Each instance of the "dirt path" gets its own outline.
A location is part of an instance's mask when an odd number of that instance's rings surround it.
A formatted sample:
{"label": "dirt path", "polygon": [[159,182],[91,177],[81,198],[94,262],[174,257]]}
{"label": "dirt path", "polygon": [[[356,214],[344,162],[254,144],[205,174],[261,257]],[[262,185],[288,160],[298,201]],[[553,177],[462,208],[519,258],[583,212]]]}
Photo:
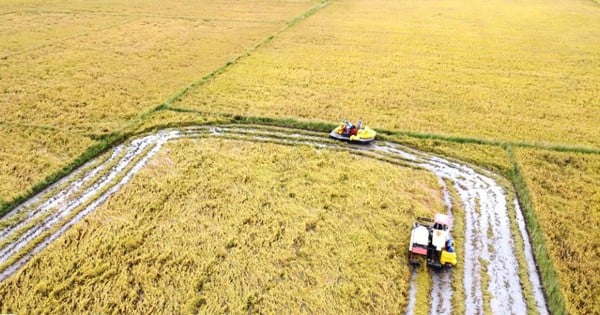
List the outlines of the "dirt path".
{"label": "dirt path", "polygon": [[[220,128],[214,127],[194,127],[177,130],[165,130],[130,141],[114,149],[110,158],[87,171],[78,170],[9,213],[2,220],[13,220],[15,224],[0,231],[0,281],[14,274],[34,256],[122,188],[168,141],[190,137],[225,137],[253,141],[260,140],[346,151],[414,166],[433,172],[444,186],[444,198],[448,213],[452,215],[452,203],[444,181],[449,180],[456,191],[465,210],[465,244],[461,244],[463,256],[459,260],[465,267],[463,278],[466,299],[465,310],[468,314],[484,313],[484,294],[490,294],[489,307],[496,314],[525,314],[527,310],[518,272],[518,264],[509,221],[506,192],[493,178],[493,174],[482,174],[466,166],[392,143],[380,142],[371,146],[354,146],[332,141],[320,135],[287,129],[273,130],[248,127],[229,126]],[[452,272],[433,273],[431,314],[452,314]],[[529,279],[532,283],[539,313],[546,314],[545,303],[526,232],[522,227],[521,232],[524,237],[526,257],[528,261]],[[410,290],[413,296],[417,289],[413,280]],[[520,209],[516,206],[517,216],[522,221]],[[411,301],[407,313],[412,313]]]}

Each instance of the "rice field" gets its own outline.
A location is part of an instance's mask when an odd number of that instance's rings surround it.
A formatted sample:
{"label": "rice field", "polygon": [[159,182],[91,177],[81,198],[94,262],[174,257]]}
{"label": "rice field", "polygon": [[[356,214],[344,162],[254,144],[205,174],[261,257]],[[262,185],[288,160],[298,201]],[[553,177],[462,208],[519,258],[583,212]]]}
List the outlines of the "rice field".
{"label": "rice field", "polygon": [[141,115],[151,111],[187,85],[209,74],[222,65],[268,37],[313,5],[314,1],[277,2],[245,1],[231,4],[224,2],[203,1],[173,5],[160,1],[130,1],[118,4],[112,1],[81,2],[77,1],[1,1],[0,6],[0,187],[0,205],[10,202],[85,153],[88,148],[115,133],[127,132],[136,127]]}
{"label": "rice field", "polygon": [[49,175],[49,170],[56,170],[62,168],[66,161],[71,161],[93,143],[91,139],[65,131],[48,128],[40,128],[24,126],[5,125],[0,122],[0,193],[0,207],[5,203],[11,201],[14,197],[30,190],[32,185]]}
{"label": "rice field", "polygon": [[496,1],[488,2],[456,0],[440,2],[406,1],[336,1],[314,16],[283,34],[275,41],[233,67],[225,75],[190,94],[175,106],[213,112],[276,117],[287,116],[330,121],[360,118],[381,128],[426,133],[467,136],[486,139],[534,142],[549,142],[595,146],[600,145],[600,102],[600,76],[598,70],[600,66],[600,11],[595,3],[588,1]]}
{"label": "rice field", "polygon": [[539,150],[520,150],[515,153],[518,157],[535,205],[536,215],[539,219],[552,258],[557,270],[558,278],[564,293],[568,312],[572,314],[594,314],[600,312],[600,306],[595,300],[600,294],[600,267],[596,262],[600,254],[600,249],[597,241],[600,237],[600,166],[600,157],[596,155],[558,153]]}
{"label": "rice field", "polygon": [[11,122],[47,125],[93,135],[101,135],[124,129],[129,121],[158,106],[178,90],[212,71],[281,27],[279,23],[259,23],[239,21],[218,22],[199,20],[192,21],[166,18],[138,18],[130,22],[94,32],[81,38],[66,39],[55,44],[0,60],[0,70],[3,74],[0,83],[0,90],[4,91],[1,101],[0,115]]}
{"label": "rice field", "polygon": [[[399,1],[204,1],[169,3],[162,1],[63,1],[7,0],[0,3],[0,211],[54,181],[88,159],[136,134],[171,127],[272,119],[277,125],[305,125],[316,131],[343,118],[362,119],[371,127],[398,133],[384,138],[495,172],[513,181],[501,181],[508,191],[514,190],[514,163],[518,163],[545,243],[532,246],[546,248],[556,275],[560,295],[564,296],[565,311],[572,314],[600,314],[595,297],[600,295],[597,263],[598,249],[600,113],[600,8],[597,1],[554,1],[542,0],[478,2],[469,0],[439,2]],[[170,144],[126,188],[30,262],[26,270],[0,283],[0,312],[132,312],[155,313],[290,312],[341,313],[354,311],[402,313],[408,302],[410,273],[389,244],[406,244],[407,232],[391,233],[382,218],[393,216],[394,227],[443,208],[437,181],[416,172],[325,150],[223,141],[188,140]],[[349,187],[358,194],[336,195],[330,186],[358,176],[377,189],[364,200],[357,197],[363,186]],[[419,273],[415,313],[429,313],[432,278]],[[454,279],[455,315],[464,312],[464,287]],[[366,204],[375,209],[377,215],[366,215],[366,208],[340,209],[339,204]],[[360,172],[360,167],[335,168],[332,161],[370,167],[373,172]],[[266,240],[279,232],[284,234],[270,243]],[[493,296],[485,296],[487,312]],[[389,213],[390,207],[409,211]],[[535,312],[529,296],[527,310]],[[369,224],[363,232],[357,222]],[[333,242],[343,247],[332,251]]]}
{"label": "rice field", "polygon": [[1,312],[28,310],[34,313],[115,313],[138,313],[307,312],[330,313],[365,312],[402,312],[407,303],[408,265],[397,262],[403,257],[408,235],[403,232],[416,215],[429,216],[443,208],[437,178],[424,171],[398,167],[379,161],[326,150],[224,140],[182,140],[167,144],[126,188],[32,260],[28,268],[3,282],[0,288]]}

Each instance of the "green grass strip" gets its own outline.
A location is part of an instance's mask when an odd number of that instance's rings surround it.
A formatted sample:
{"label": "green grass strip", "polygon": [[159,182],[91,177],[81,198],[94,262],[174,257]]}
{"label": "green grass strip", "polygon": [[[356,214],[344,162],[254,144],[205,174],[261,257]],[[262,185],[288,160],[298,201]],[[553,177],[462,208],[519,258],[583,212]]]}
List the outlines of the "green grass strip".
{"label": "green grass strip", "polygon": [[541,279],[550,313],[555,314],[567,314],[564,299],[560,287],[555,268],[551,259],[543,236],[543,232],[534,211],[534,206],[519,165],[511,146],[507,146],[506,150],[512,165],[512,171],[509,175],[515,187],[519,203],[523,213],[526,223],[527,230],[531,241],[536,263]]}

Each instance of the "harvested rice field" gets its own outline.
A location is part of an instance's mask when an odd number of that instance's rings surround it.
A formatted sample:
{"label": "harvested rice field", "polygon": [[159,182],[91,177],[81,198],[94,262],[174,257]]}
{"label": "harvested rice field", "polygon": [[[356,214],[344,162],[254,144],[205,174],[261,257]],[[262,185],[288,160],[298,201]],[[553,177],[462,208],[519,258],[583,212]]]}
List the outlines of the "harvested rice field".
{"label": "harvested rice field", "polygon": [[[320,150],[327,149],[381,162],[403,169],[419,170],[437,181],[437,190],[446,213],[466,223],[457,222],[454,232],[464,246],[458,273],[454,274],[450,268],[427,273],[426,268],[411,268],[403,287],[407,288],[408,302],[400,307],[410,313],[421,313],[430,308],[440,313],[464,310],[470,313],[496,309],[512,312],[547,312],[541,286],[530,250],[529,239],[523,225],[521,211],[516,207],[509,207],[512,192],[504,189],[501,179],[492,174],[476,170],[468,166],[389,142],[380,142],[376,145],[362,147],[342,146],[318,133],[295,129],[235,124],[218,126],[194,126],[177,129],[161,129],[134,139],[116,147],[111,152],[94,159],[6,215],[1,222],[0,281],[9,279],[16,274],[27,274],[31,262],[48,247],[57,242],[67,232],[125,188],[165,145],[173,141],[211,137],[290,146],[305,146]],[[339,198],[340,194],[334,193],[324,197],[330,201],[324,209],[337,207],[346,211],[347,203]],[[367,187],[359,185],[361,192],[354,196],[366,203],[372,191]],[[362,183],[362,177],[348,178],[342,173],[341,182],[354,185]],[[144,206],[151,210],[170,199],[171,194]],[[394,257],[403,262],[402,248],[388,246],[388,250],[395,250]],[[509,211],[515,212],[519,229],[509,222]],[[378,198],[379,207],[386,210],[390,207],[386,199]],[[287,195],[289,202],[296,202],[296,192]],[[305,185],[310,184],[312,178],[305,173],[303,181]],[[369,310],[380,306],[376,299],[369,304]],[[409,221],[397,227],[402,230],[409,230]],[[377,204],[362,203],[363,207],[377,208]],[[350,309],[359,311],[361,307],[351,303]],[[416,182],[408,185],[413,189],[421,185]],[[345,164],[339,164],[336,169],[344,171]],[[401,194],[413,199],[416,194]],[[302,309],[304,302],[293,304]],[[285,172],[279,172],[280,179],[285,177]],[[174,188],[179,187],[179,183],[170,183]],[[383,185],[392,182],[384,178]],[[335,187],[342,195],[345,190]],[[240,195],[245,195],[244,191],[236,190]],[[315,190],[312,197],[320,196]],[[453,306],[455,296],[458,302]],[[436,206],[428,205],[430,210]]]}

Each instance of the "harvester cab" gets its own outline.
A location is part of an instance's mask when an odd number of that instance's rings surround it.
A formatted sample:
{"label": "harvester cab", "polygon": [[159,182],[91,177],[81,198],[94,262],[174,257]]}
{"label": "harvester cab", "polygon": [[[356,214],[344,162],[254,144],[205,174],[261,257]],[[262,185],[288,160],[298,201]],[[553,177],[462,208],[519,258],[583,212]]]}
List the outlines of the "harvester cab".
{"label": "harvester cab", "polygon": [[420,264],[420,257],[425,257],[428,265],[436,267],[449,266],[447,265],[455,266],[457,262],[456,255],[453,242],[450,236],[451,220],[449,216],[442,214],[436,214],[433,220],[426,218],[417,218],[417,221],[414,223],[409,246],[409,262],[414,265]]}

